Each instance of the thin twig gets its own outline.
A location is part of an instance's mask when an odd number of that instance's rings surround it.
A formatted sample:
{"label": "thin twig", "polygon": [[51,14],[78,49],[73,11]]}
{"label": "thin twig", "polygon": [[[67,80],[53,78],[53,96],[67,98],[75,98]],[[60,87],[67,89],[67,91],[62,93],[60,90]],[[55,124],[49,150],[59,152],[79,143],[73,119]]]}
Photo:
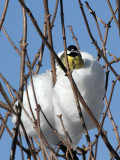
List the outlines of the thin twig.
{"label": "thin twig", "polygon": [[13,100],[14,100],[14,96],[13,95],[9,84],[7,80],[6,82],[6,80],[2,75],[1,73],[0,76],[0,77],[4,82],[5,83],[9,93],[12,99]]}
{"label": "thin twig", "polygon": [[13,136],[6,124],[6,123],[3,118],[1,114],[0,115],[0,119],[2,122],[9,135],[13,138]]}
{"label": "thin twig", "polygon": [[[38,74],[39,70],[42,65],[43,54],[45,46],[45,44],[42,40],[42,43],[38,53],[37,54],[39,53],[39,58],[37,66],[35,73],[35,75]],[[47,30],[46,21],[45,19],[44,26],[44,35],[46,38],[47,39],[48,38],[47,34]],[[33,65],[32,66],[33,68]]]}
{"label": "thin twig", "polygon": [[19,50],[13,42],[10,37],[7,33],[4,27],[2,27],[2,29],[5,35],[11,44],[19,55],[20,56],[21,56],[21,52]]}
{"label": "thin twig", "polygon": [[4,8],[0,22],[0,30],[1,30],[3,23],[5,19],[6,14],[8,7],[9,0],[6,0],[5,3]]}
{"label": "thin twig", "polygon": [[39,111],[41,111],[41,107],[42,106],[38,105],[37,101],[37,97],[36,97],[34,85],[31,73],[30,75],[30,79],[33,93],[34,101],[35,99],[36,111],[37,119],[37,123],[35,123],[36,130],[38,131],[37,134],[40,140],[41,144],[41,149],[44,160],[46,157],[45,150],[44,149],[44,145],[43,141],[42,136],[40,125],[40,115]]}
{"label": "thin twig", "polygon": [[[4,123],[2,123],[0,127],[0,140],[2,136],[2,135],[4,131],[5,127]],[[7,121],[10,115],[10,112],[6,112],[4,120],[5,123],[7,123]]]}
{"label": "thin twig", "polygon": [[68,134],[66,130],[65,131],[65,127],[62,119],[62,115],[57,115],[60,120],[62,127],[62,128],[64,132],[65,137],[67,142],[67,146],[71,157],[73,159],[74,158],[72,152],[71,153],[71,148],[70,143],[71,145],[71,139],[69,135],[68,137]]}
{"label": "thin twig", "polygon": [[[12,104],[4,89],[1,83],[0,84],[0,91],[2,95],[7,103],[9,107],[8,110],[10,109],[15,115],[15,111],[13,109]],[[3,107],[7,107],[6,105],[3,105]],[[6,109],[7,109],[8,108],[6,108]]]}
{"label": "thin twig", "polygon": [[0,102],[0,107],[10,112],[10,113],[14,113],[10,106],[7,104],[1,101]]}
{"label": "thin twig", "polygon": [[87,1],[85,1],[86,5],[86,6],[89,10],[92,15],[93,15],[97,28],[100,39],[102,44],[102,48],[104,52],[105,55],[105,47],[102,36],[99,25],[97,19],[95,11],[94,12]]}
{"label": "thin twig", "polygon": [[[47,26],[48,37],[49,43],[53,49],[53,46],[52,33],[51,30],[50,18],[51,14],[50,16],[48,6],[48,1],[47,0],[43,0],[45,13],[45,17]],[[53,87],[55,85],[56,81],[56,70],[55,63],[55,59],[53,55],[52,51],[50,51],[51,63],[51,69],[52,75]]]}
{"label": "thin twig", "polygon": [[90,147],[88,160],[91,160],[92,150],[92,144],[90,142]]}
{"label": "thin twig", "polygon": [[36,121],[33,111],[31,106],[30,101],[28,90],[26,83],[25,86],[27,98],[28,103],[31,114],[34,122]]}
{"label": "thin twig", "polygon": [[119,37],[120,35],[120,0],[117,0],[117,4],[118,12],[118,23],[119,33]]}
{"label": "thin twig", "polygon": [[[21,52],[19,50],[10,37],[7,33],[4,27],[2,27],[2,29],[5,35],[13,47],[20,57],[21,57]],[[29,63],[26,61],[25,60],[25,64],[29,67]]]}
{"label": "thin twig", "polygon": [[[114,59],[108,63],[112,64],[116,63],[120,61],[120,58],[117,58],[117,61]],[[103,67],[105,68],[106,67],[106,63]]]}
{"label": "thin twig", "polygon": [[22,149],[22,141],[21,136],[19,131],[19,137],[20,143],[21,155],[22,160],[24,160],[23,150]]}
{"label": "thin twig", "polygon": [[111,4],[109,0],[107,0],[108,5],[112,14],[114,20],[118,28],[118,23],[113,10]]}
{"label": "thin twig", "polygon": [[76,36],[75,38],[75,34],[74,34],[72,26],[68,26],[72,34],[72,37],[74,40],[78,49],[79,51],[80,49]]}
{"label": "thin twig", "polygon": [[[107,113],[109,109],[112,98],[115,85],[115,82],[117,81],[113,82],[112,88],[110,93],[109,102],[107,102],[107,100],[106,96],[104,96],[104,100],[106,104],[106,110],[104,114],[103,115],[102,121],[100,127],[100,129],[97,135],[97,140],[99,136],[103,126],[105,119],[107,115]],[[117,78],[117,80],[118,80],[118,79]]]}
{"label": "thin twig", "polygon": [[98,146],[98,138],[97,136],[95,147],[95,152],[94,156],[95,154],[94,160],[97,160],[97,156]]}
{"label": "thin twig", "polygon": [[[27,33],[27,23],[26,12],[24,8],[22,6],[23,18],[23,36],[21,44],[20,42],[21,48],[21,61],[20,76],[20,82],[19,95],[21,103],[23,101],[23,97],[24,83],[24,79],[25,65],[25,61],[26,49],[27,43],[26,45]],[[10,160],[14,160],[15,156],[16,149],[17,139],[19,127],[21,118],[21,109],[22,111],[20,103],[18,103],[18,110],[17,110],[18,112],[16,120],[15,129],[15,130],[12,143],[11,151]]]}
{"label": "thin twig", "polygon": [[[111,26],[110,25],[113,19],[113,15],[110,20],[107,24],[104,25],[106,29],[104,37],[104,45],[106,46],[108,36],[108,32]],[[115,15],[117,11],[117,7],[114,12]]]}
{"label": "thin twig", "polygon": [[34,159],[35,160],[37,160],[34,150],[32,150],[30,141],[29,140],[28,136],[25,129],[23,124],[22,121],[20,121],[21,127],[25,137],[27,144],[29,148],[29,152],[27,152],[27,154],[32,155]]}
{"label": "thin twig", "polygon": [[56,16],[57,13],[59,0],[56,0],[55,10],[53,16],[51,23],[51,27],[55,26],[54,25],[54,23]]}

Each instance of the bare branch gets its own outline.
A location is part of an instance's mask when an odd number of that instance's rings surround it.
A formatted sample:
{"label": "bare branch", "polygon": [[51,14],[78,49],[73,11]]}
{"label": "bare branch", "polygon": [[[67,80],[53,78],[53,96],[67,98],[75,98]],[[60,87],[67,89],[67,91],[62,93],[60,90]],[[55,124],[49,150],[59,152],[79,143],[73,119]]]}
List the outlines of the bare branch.
{"label": "bare branch", "polygon": [[6,112],[5,116],[4,121],[4,122],[3,121],[0,127],[0,140],[4,131],[5,127],[4,123],[5,122],[6,124],[8,120],[9,115],[10,117],[10,112]]}
{"label": "bare branch", "polygon": [[0,102],[0,107],[12,113],[12,112],[15,113],[13,111],[10,107],[10,106],[1,101]]}
{"label": "bare branch", "polygon": [[19,50],[15,45],[8,34],[7,33],[4,27],[2,27],[2,29],[5,35],[11,44],[19,55],[21,56],[21,54]]}
{"label": "bare branch", "polygon": [[[49,42],[49,43],[53,49],[53,43],[51,29],[50,21],[50,17],[51,15],[49,13],[48,5],[47,0],[43,0],[45,13],[45,17],[47,25],[48,38]],[[52,78],[53,82],[53,87],[55,85],[56,81],[56,72],[55,63],[55,59],[53,55],[52,51],[50,51],[51,63]]]}
{"label": "bare branch", "polygon": [[3,23],[5,19],[6,14],[8,7],[9,0],[6,0],[5,3],[4,8],[0,22],[0,30],[1,30]]}
{"label": "bare branch", "polygon": [[56,4],[55,9],[51,23],[51,27],[55,26],[54,25],[54,23],[56,16],[57,13],[59,0],[56,0]]}
{"label": "bare branch", "polygon": [[[14,114],[15,112],[12,107],[12,103],[11,102],[4,89],[1,83],[0,84],[0,91],[2,95],[8,104],[10,109]],[[2,106],[5,107],[7,105]]]}
{"label": "bare branch", "polygon": [[[24,8],[22,8],[23,14],[23,36],[22,41],[20,45],[21,45],[21,62],[20,77],[20,82],[19,95],[21,102],[23,101],[23,97],[24,83],[24,79],[25,65],[25,61],[26,49],[27,43],[26,45],[27,33],[27,24],[26,13]],[[18,105],[17,116],[16,121],[15,130],[12,143],[11,151],[10,160],[14,160],[15,156],[16,149],[17,139],[18,134],[19,130],[19,128],[21,117],[21,106],[19,102]]]}
{"label": "bare branch", "polygon": [[2,122],[2,123],[10,136],[13,137],[13,136],[6,124],[6,123],[3,118],[1,114],[0,115],[0,119]]}
{"label": "bare branch", "polygon": [[73,26],[68,26],[72,34],[72,37],[74,40],[78,49],[79,51],[80,49],[77,39],[74,34],[72,27]]}
{"label": "bare branch", "polygon": [[119,35],[120,37],[120,0],[117,0],[117,4],[118,12],[118,23]]}
{"label": "bare branch", "polygon": [[107,0],[108,5],[112,14],[114,20],[118,28],[118,23],[113,10],[111,4],[109,0]]}

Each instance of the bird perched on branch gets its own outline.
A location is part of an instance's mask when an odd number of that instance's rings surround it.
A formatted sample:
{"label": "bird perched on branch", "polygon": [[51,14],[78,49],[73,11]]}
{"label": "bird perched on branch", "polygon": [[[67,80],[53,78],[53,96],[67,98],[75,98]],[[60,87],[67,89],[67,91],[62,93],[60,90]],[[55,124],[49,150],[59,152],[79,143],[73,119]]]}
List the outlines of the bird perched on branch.
{"label": "bird perched on branch", "polygon": [[[45,115],[50,123],[58,132],[62,137],[66,140],[65,130],[66,132],[71,146],[75,149],[81,138],[83,134],[83,128],[80,119],[75,101],[74,95],[68,78],[60,67],[61,66],[57,65],[57,71],[56,76],[57,80],[55,85],[53,89],[51,74],[49,70],[46,73],[39,75],[33,77],[33,81],[37,102],[41,107]],[[105,86],[104,71],[101,65],[89,54],[85,52],[79,51],[73,44],[67,48],[67,55],[70,69],[72,72],[72,76],[83,98],[97,120],[99,121],[101,117],[104,105],[103,106],[104,86]],[[40,124],[41,130],[49,144],[53,145],[57,145],[61,141],[53,132],[53,131],[40,111]],[[28,134],[33,137],[38,137],[34,127],[31,124],[31,122],[26,115],[24,111],[22,111],[21,119],[23,123]],[[84,108],[80,102],[80,105],[84,119],[88,130],[96,127],[90,117]],[[36,110],[35,100],[33,94],[31,83],[28,86],[29,97],[32,109],[36,119],[37,119]],[[23,105],[28,113],[30,114],[30,117],[32,117],[29,107],[26,91],[24,91],[23,100]],[[57,54],[65,66],[66,66],[64,51]],[[13,115],[13,123],[15,123],[16,119]]]}
{"label": "bird perched on branch", "polygon": [[[93,57],[93,56],[85,52],[80,51],[74,46],[72,45],[68,47],[67,54],[69,65],[69,67],[72,71],[72,76],[83,98],[97,120],[99,121],[101,117],[104,105],[103,102],[103,98],[105,90],[105,84],[104,71],[102,67]],[[62,115],[62,119],[64,127],[67,132],[69,136],[69,141],[71,141],[71,146],[76,147],[80,140],[84,132],[83,129],[78,112],[74,96],[73,91],[71,87],[70,82],[68,78],[64,73],[58,66],[57,69],[58,69],[57,76],[57,81],[53,90],[53,98],[54,112],[56,128],[60,134],[61,135],[65,138],[66,137],[60,120],[56,115]],[[90,117],[80,102],[80,105],[82,112],[84,120],[88,130],[94,128],[95,128],[95,126]],[[58,54],[58,55],[64,64],[65,65],[64,51]]]}

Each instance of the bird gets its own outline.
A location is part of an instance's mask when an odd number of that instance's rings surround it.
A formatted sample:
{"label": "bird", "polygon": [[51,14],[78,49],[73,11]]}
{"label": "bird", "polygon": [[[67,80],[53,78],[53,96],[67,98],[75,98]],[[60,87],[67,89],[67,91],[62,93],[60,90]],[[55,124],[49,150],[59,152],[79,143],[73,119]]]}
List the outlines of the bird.
{"label": "bird", "polygon": [[[67,56],[69,64],[69,67],[72,72],[72,76],[83,98],[95,117],[98,121],[100,120],[104,106],[103,101],[104,94],[105,92],[105,79],[103,67],[101,66],[91,54],[78,50],[76,46],[72,45],[70,45],[67,50]],[[75,101],[74,95],[68,78],[59,66],[58,64],[57,66],[57,81],[53,89],[53,98],[55,125],[57,130],[62,137],[66,140],[66,138],[64,130],[65,128],[65,130],[68,134],[68,138],[70,143],[74,149],[75,149],[78,144],[84,133],[82,125],[80,119]],[[80,102],[80,105],[83,116],[88,131],[89,130],[95,128],[95,126],[90,117]],[[64,65],[66,66],[65,60],[64,51],[58,54]],[[60,119],[58,115],[61,115],[64,127],[64,129],[62,125]]]}
{"label": "bird", "polygon": [[[84,133],[78,112],[75,101],[72,89],[68,78],[63,71],[59,64],[56,64],[56,83],[53,87],[52,79],[52,75],[50,70],[46,71],[46,73],[39,74],[32,77],[36,97],[37,101],[49,122],[63,139],[66,140],[66,137],[59,117],[61,116],[66,133],[68,133],[71,147],[72,146],[74,150],[78,144]],[[81,94],[85,101],[97,120],[99,121],[101,117],[104,106],[103,102],[103,98],[105,90],[105,83],[104,72],[103,68],[95,59],[91,54],[81,51],[77,47],[73,45],[69,45],[67,49],[67,54],[69,65],[71,72],[73,78]],[[41,130],[45,137],[49,145],[53,146],[57,146],[61,141],[55,134],[41,112],[40,113],[40,126]],[[26,114],[22,109],[21,117],[21,121],[22,121],[28,135],[34,138],[39,138],[34,127],[31,123]],[[35,98],[34,100],[32,85],[30,82],[27,88],[31,106],[35,117],[37,120]],[[88,130],[95,128],[95,126],[88,114],[80,102],[81,110]],[[31,112],[30,112],[26,90],[25,90],[23,94],[23,105],[30,116],[33,119]],[[61,59],[62,63],[66,66],[64,51],[58,53],[58,57]],[[12,121],[15,125],[16,122],[16,117],[14,114]],[[21,127],[20,129],[21,134],[23,135]],[[17,106],[18,102],[17,100],[16,104]]]}

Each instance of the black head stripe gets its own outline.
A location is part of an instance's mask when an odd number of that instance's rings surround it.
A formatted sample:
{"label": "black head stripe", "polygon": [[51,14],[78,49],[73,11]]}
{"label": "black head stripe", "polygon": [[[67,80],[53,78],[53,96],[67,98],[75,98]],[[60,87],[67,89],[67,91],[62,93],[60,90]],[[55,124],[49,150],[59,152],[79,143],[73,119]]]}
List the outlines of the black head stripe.
{"label": "black head stripe", "polygon": [[67,50],[69,51],[74,50],[76,51],[77,49],[77,47],[73,45],[69,45],[71,46],[68,46]]}

